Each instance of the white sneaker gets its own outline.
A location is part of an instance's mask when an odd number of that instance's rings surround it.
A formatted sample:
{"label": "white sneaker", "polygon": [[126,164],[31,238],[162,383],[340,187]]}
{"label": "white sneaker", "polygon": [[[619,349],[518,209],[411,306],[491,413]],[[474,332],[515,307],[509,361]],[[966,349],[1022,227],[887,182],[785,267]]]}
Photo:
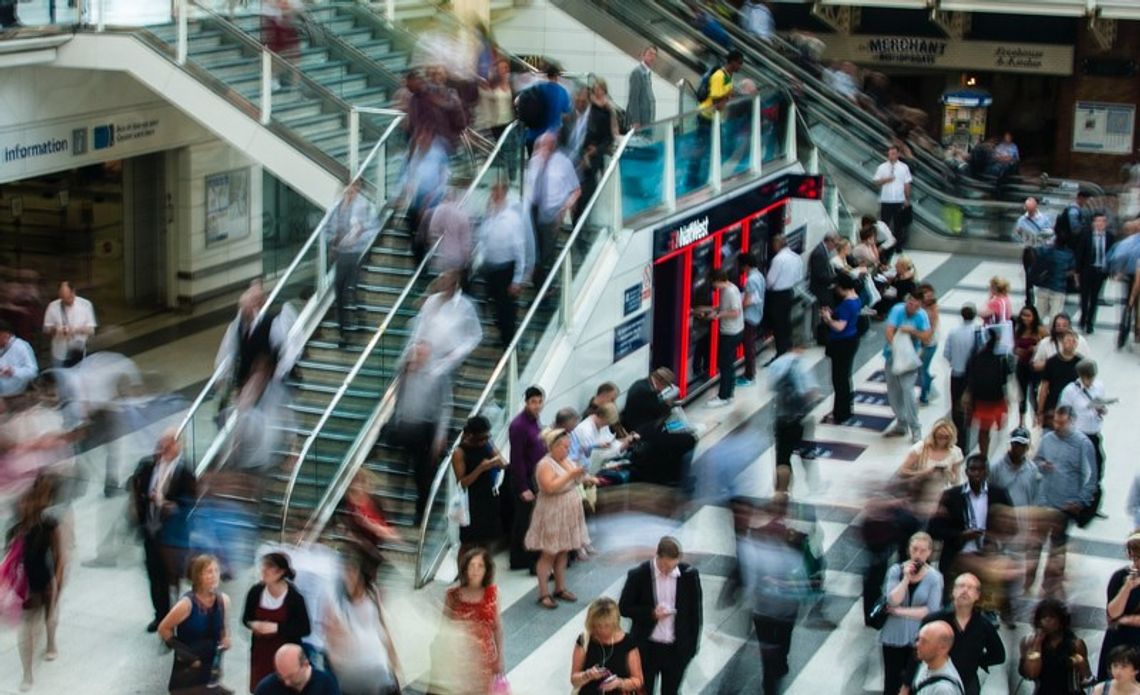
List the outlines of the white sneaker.
{"label": "white sneaker", "polygon": [[728,406],[732,404],[732,399],[723,399],[716,397],[707,402],[707,407],[712,408],[718,408]]}

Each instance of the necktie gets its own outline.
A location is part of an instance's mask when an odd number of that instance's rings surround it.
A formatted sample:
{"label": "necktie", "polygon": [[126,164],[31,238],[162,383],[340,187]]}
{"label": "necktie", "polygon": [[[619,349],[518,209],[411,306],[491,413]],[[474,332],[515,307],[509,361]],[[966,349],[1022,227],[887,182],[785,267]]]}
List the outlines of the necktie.
{"label": "necktie", "polygon": [[1094,236],[1095,242],[1095,258],[1094,263],[1095,267],[1100,268],[1104,266],[1104,234],[1097,234]]}

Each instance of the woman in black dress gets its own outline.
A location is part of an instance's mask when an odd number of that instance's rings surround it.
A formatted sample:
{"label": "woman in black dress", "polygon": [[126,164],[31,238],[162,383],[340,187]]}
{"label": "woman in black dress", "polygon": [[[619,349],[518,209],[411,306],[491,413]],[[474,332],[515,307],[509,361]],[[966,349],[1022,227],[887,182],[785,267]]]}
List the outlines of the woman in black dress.
{"label": "woman in black dress", "polygon": [[476,416],[469,419],[464,427],[460,444],[452,454],[452,468],[460,486],[467,491],[470,521],[469,525],[460,528],[460,542],[459,557],[463,558],[467,551],[476,546],[486,547],[501,538],[501,527],[498,497],[493,489],[497,472],[506,468],[508,462],[494,447],[491,441],[491,425],[486,417]]}
{"label": "woman in black dress", "polygon": [[1106,609],[1108,626],[1101,649],[1098,670],[1098,680],[1103,681],[1111,676],[1109,655],[1113,648],[1123,645],[1140,648],[1140,530],[1130,535],[1126,542],[1126,548],[1130,562],[1128,566],[1118,570],[1111,576],[1107,589],[1107,604]]}
{"label": "woman in black dress", "polygon": [[577,688],[580,695],[595,695],[608,692],[624,693],[640,691],[644,683],[639,651],[632,637],[621,630],[619,606],[612,598],[603,597],[592,602],[587,611],[585,632],[578,639],[573,650],[571,676],[572,687]]}
{"label": "woman in black dress", "polygon": [[1071,618],[1068,608],[1059,599],[1047,598],[1039,602],[1034,612],[1033,621],[1034,632],[1022,639],[1019,673],[1025,679],[1036,683],[1033,695],[1077,695],[1085,692],[1083,685],[1091,675],[1086,644],[1071,630]]}

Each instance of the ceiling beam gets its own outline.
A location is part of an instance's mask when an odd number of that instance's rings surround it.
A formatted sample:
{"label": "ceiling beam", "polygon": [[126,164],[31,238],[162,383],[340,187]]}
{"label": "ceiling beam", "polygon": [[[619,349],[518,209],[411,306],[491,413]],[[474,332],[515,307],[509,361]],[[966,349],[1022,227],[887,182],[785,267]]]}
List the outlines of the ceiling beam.
{"label": "ceiling beam", "polygon": [[965,12],[952,12],[943,10],[936,8],[932,8],[930,12],[930,21],[937,26],[945,33],[947,37],[956,40],[961,40],[970,28],[970,14]]}
{"label": "ceiling beam", "polygon": [[812,14],[821,21],[837,32],[846,35],[853,33],[858,27],[861,16],[861,9],[855,6],[843,5],[831,5],[820,2],[815,2],[812,7]]}

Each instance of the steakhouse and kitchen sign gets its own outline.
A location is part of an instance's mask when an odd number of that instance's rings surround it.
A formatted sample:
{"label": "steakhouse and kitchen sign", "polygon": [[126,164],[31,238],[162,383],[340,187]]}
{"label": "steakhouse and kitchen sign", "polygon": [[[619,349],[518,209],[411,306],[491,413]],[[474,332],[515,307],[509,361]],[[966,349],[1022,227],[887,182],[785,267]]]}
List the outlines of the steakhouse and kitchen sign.
{"label": "steakhouse and kitchen sign", "polygon": [[1069,46],[1034,44],[1017,44],[918,37],[853,35],[829,36],[824,56],[828,59],[849,60],[864,65],[870,65],[958,69],[1057,75],[1071,75],[1073,68],[1073,49]]}

